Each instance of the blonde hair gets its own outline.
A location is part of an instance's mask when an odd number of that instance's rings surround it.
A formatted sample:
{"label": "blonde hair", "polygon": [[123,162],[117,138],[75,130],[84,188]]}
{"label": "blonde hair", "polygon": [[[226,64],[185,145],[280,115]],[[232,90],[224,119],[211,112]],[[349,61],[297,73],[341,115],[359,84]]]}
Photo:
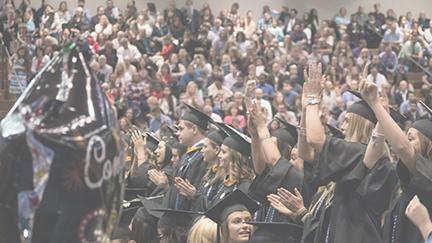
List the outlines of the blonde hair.
{"label": "blonde hair", "polygon": [[216,242],[217,236],[217,224],[208,218],[204,217],[200,219],[191,227],[191,228],[188,235],[188,239],[187,242],[190,243],[211,243]]}
{"label": "blonde hair", "polygon": [[336,184],[335,182],[331,182],[327,184],[327,185],[319,187],[317,193],[321,193],[320,197],[314,202],[310,205],[308,212],[313,213],[317,210],[317,206],[322,203],[321,202],[323,199],[324,201],[324,205],[330,205],[333,201],[334,193]]}
{"label": "blonde hair", "polygon": [[347,113],[348,117],[347,116],[348,121],[348,125],[345,131],[345,140],[346,140],[350,142],[357,142],[365,144],[367,144],[372,134],[372,132],[375,126],[373,123],[357,114],[351,113]]}

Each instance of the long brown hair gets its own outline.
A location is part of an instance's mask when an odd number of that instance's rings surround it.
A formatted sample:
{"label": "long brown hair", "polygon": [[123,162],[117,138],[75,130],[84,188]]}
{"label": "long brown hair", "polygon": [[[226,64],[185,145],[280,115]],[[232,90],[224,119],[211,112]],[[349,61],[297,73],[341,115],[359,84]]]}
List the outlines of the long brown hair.
{"label": "long brown hair", "polygon": [[430,160],[432,160],[432,141],[421,133],[419,132],[417,132],[419,139],[421,147],[420,149],[421,149],[420,153],[425,157]]}
{"label": "long brown hair", "polygon": [[242,180],[252,180],[255,176],[254,172],[250,166],[249,167],[249,162],[248,158],[247,158],[240,153],[230,148],[228,148],[229,154],[229,163],[226,167],[226,178],[228,178],[232,183],[239,182]]}

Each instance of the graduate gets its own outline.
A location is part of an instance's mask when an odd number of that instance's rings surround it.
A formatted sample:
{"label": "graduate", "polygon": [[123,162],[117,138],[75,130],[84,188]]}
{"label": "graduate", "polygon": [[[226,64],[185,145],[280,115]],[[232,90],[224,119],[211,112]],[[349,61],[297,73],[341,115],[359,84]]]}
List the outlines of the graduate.
{"label": "graduate", "polygon": [[208,120],[204,117],[202,112],[199,111],[195,108],[189,105],[185,105],[188,107],[188,111],[181,117],[178,125],[179,131],[179,139],[180,143],[187,147],[187,151],[180,159],[174,170],[173,177],[174,175],[174,183],[168,190],[164,198],[164,202],[163,204],[165,208],[175,209],[190,210],[195,198],[184,197],[180,192],[185,184],[193,186],[194,188],[198,188],[207,169],[207,165],[203,160],[202,149],[204,145],[205,133],[208,126]]}
{"label": "graduate", "polygon": [[252,221],[252,216],[259,208],[258,202],[256,202],[240,190],[234,190],[226,195],[226,197],[224,198],[206,212],[205,215],[216,223],[218,228],[217,235],[217,243],[247,243],[254,228],[246,222]]}
{"label": "graduate", "polygon": [[[342,128],[345,132],[345,140],[325,135],[325,127],[321,122],[319,115],[320,111],[322,73],[320,64],[310,64],[309,69],[309,75],[305,72],[306,81],[303,91],[303,96],[306,100],[302,101],[305,105],[306,141],[314,150],[313,160],[308,157],[308,161],[314,161],[316,170],[316,180],[320,186],[334,182],[334,186],[324,197],[313,204],[313,216],[318,222],[319,226],[315,231],[314,236],[302,242],[381,242],[381,218],[388,206],[391,194],[397,182],[396,176],[385,151],[385,142],[381,132],[383,127],[379,124],[370,107],[363,101],[359,101],[349,106]],[[323,203],[332,206],[328,207],[322,207]],[[304,233],[311,231],[306,228]]]}
{"label": "graduate", "polygon": [[[148,173],[149,168],[155,164],[156,156],[154,152],[158,146],[159,140],[153,134],[147,133],[143,134],[137,129],[131,129],[130,134],[133,145],[133,149],[134,153],[132,164],[126,181],[127,182],[125,200],[130,200],[136,198],[136,194],[143,196],[147,196],[148,192],[147,190],[147,186],[149,182]],[[140,189],[143,193],[138,193]]]}
{"label": "graduate", "polygon": [[[383,236],[384,242],[423,242],[427,239],[429,235],[422,234],[410,220],[406,217],[405,212],[409,203],[416,194],[418,199],[427,209],[430,215],[432,211],[432,165],[431,161],[432,157],[432,123],[428,118],[415,121],[406,135],[394,120],[390,116],[384,107],[379,103],[378,90],[376,84],[363,80],[360,85],[362,98],[367,102],[382,125],[382,132],[393,150],[400,160],[397,164],[397,172],[401,189],[398,194],[401,194],[394,199],[390,206],[389,212],[386,216],[383,232]],[[426,111],[432,115],[432,110],[422,103]]]}
{"label": "graduate", "polygon": [[208,133],[204,142],[203,154],[204,160],[210,166],[203,178],[200,188],[198,189],[196,205],[194,207],[195,210],[200,211],[206,211],[212,204],[219,187],[223,182],[225,178],[226,173],[225,169],[220,161],[218,156],[221,150],[224,139],[229,135],[220,129],[216,130]]}
{"label": "graduate", "polygon": [[[290,162],[291,156],[291,152],[297,142],[297,128],[291,124],[287,123],[280,119],[278,120],[283,126],[270,134],[266,126],[265,117],[265,113],[254,104],[250,110],[252,122],[250,128],[253,139],[253,148],[255,149],[254,166],[255,170],[258,174],[253,183],[250,189],[250,195],[254,198],[261,202],[262,208],[260,212],[259,220],[267,222],[293,222],[293,219],[281,214],[275,208],[270,205],[271,201],[268,200],[269,195],[276,194],[279,188],[293,192],[301,193],[303,181],[303,171]],[[251,240],[260,239],[264,239],[266,235],[276,234],[277,227],[260,227],[252,236]],[[299,242],[293,236],[289,236],[284,242]]]}

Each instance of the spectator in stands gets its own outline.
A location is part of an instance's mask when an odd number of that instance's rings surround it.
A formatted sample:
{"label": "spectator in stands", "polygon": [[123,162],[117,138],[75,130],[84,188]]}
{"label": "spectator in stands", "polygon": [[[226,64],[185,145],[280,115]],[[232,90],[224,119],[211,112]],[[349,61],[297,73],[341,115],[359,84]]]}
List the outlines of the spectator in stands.
{"label": "spectator in stands", "polygon": [[402,32],[398,27],[396,22],[392,22],[389,29],[385,32],[382,42],[383,44],[387,45],[392,44],[390,45],[398,46],[402,44],[404,36]]}
{"label": "spectator in stands", "polygon": [[386,46],[384,51],[379,54],[379,58],[381,63],[385,68],[388,73],[392,73],[395,72],[398,63],[398,59],[396,53],[392,50],[392,46],[391,45],[387,45],[389,46]]}
{"label": "spectator in stands", "polygon": [[419,38],[417,33],[412,33],[410,36],[409,40],[407,41],[403,44],[398,56],[399,60],[400,63],[406,66],[410,69],[415,66],[414,62],[419,62],[421,59],[423,55],[422,47],[420,43],[418,38]]}

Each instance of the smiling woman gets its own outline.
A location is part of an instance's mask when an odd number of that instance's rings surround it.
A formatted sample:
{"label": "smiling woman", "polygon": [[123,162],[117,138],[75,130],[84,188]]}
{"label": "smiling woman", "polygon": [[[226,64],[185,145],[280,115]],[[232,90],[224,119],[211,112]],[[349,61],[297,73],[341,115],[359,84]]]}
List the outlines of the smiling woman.
{"label": "smiling woman", "polygon": [[240,190],[235,190],[229,194],[222,200],[206,212],[205,215],[218,224],[218,228],[217,243],[243,243],[248,242],[252,231],[252,226],[246,223],[247,222],[252,220],[252,216],[258,209],[259,205]]}

